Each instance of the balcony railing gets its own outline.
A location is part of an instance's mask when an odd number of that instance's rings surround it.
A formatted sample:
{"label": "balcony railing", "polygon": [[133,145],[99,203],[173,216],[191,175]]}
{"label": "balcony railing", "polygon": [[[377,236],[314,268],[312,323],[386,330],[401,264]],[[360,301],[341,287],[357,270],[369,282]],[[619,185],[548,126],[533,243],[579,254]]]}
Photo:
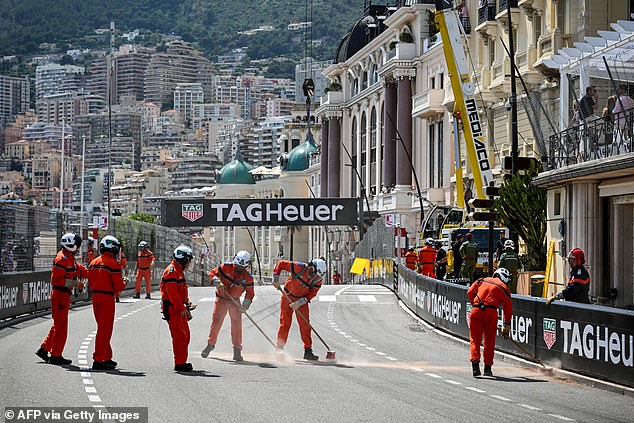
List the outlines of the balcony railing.
{"label": "balcony railing", "polygon": [[499,0],[499,7],[498,7],[500,11],[505,11],[507,8],[509,4],[511,8],[517,8],[518,6],[518,0]]}
{"label": "balcony railing", "polygon": [[629,153],[633,151],[633,143],[632,130],[634,122],[634,109],[629,109],[617,116],[611,121],[604,118],[586,119],[585,123],[574,126],[551,136],[549,142],[547,159],[550,169],[557,169],[574,164],[607,158]]}
{"label": "balcony railing", "polygon": [[478,8],[478,26],[488,21],[495,21],[496,11],[496,6],[494,2],[493,4],[489,4],[485,6]]}
{"label": "balcony railing", "polygon": [[460,21],[466,34],[470,34],[471,33],[471,29],[470,18],[468,17],[463,17],[460,17]]}

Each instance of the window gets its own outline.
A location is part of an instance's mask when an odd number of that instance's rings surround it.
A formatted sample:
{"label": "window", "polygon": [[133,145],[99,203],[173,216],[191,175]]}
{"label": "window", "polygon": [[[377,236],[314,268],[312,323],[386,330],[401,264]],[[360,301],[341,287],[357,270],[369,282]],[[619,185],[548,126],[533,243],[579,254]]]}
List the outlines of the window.
{"label": "window", "polygon": [[492,39],[490,39],[488,43],[489,57],[489,65],[492,67],[495,61],[495,41]]}
{"label": "window", "polygon": [[363,113],[361,119],[361,138],[360,142],[361,152],[361,171],[360,173],[363,185],[367,186],[366,172],[367,166],[367,152],[368,148],[367,143],[367,118],[365,113]]}
{"label": "window", "polygon": [[370,192],[375,195],[377,191],[377,171],[376,167],[377,157],[377,123],[376,108],[373,108],[371,113],[370,134]]}
{"label": "window", "polygon": [[429,187],[431,188],[435,187],[435,124],[431,123],[429,126]]}
{"label": "window", "polygon": [[554,216],[560,216],[561,214],[561,193],[559,192],[555,192],[554,197],[554,210],[553,212]]}
{"label": "window", "polygon": [[437,164],[438,172],[438,187],[442,188],[444,185],[443,171],[444,153],[443,155],[444,149],[443,124],[443,121],[437,122],[438,156]]}
{"label": "window", "polygon": [[431,77],[429,80],[429,89],[435,89],[435,77]]}
{"label": "window", "polygon": [[444,89],[444,74],[442,73],[440,73],[438,77],[439,85],[438,83],[439,87],[437,88],[441,89]]}
{"label": "window", "polygon": [[351,175],[351,196],[356,198],[357,194],[357,176],[355,171],[357,164],[357,150],[358,144],[357,139],[358,135],[357,126],[357,121],[355,117],[352,124],[351,145],[351,149],[352,161],[350,169]]}

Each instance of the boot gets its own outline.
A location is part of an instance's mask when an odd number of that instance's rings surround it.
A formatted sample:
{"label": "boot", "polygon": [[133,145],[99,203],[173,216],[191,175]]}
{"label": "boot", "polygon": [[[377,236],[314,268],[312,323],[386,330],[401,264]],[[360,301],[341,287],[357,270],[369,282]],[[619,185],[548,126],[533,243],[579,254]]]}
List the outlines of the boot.
{"label": "boot", "polygon": [[178,364],[174,366],[174,371],[179,372],[191,372],[193,371],[193,367],[191,363],[185,363],[183,364]]}
{"label": "boot", "polygon": [[116,297],[115,301],[117,302],[115,303],[120,303],[120,298],[118,297]]}
{"label": "boot", "polygon": [[472,362],[472,367],[473,377],[476,377],[481,375],[480,367],[479,366],[479,362]]}
{"label": "boot", "polygon": [[115,366],[110,363],[106,360],[107,361],[94,361],[92,367],[93,370],[104,370],[106,371],[115,369]]}
{"label": "boot", "polygon": [[306,348],[304,354],[304,359],[307,360],[315,361],[319,359],[319,357],[313,354],[312,348]]}
{"label": "boot", "polygon": [[492,377],[493,375],[492,371],[491,366],[484,365],[484,376],[487,376]]}
{"label": "boot", "polygon": [[147,299],[151,299],[151,294],[149,293],[147,293],[145,298]]}
{"label": "boot", "polygon": [[244,361],[244,359],[241,354],[241,349],[234,347],[233,350],[233,359],[234,361],[239,362]]}
{"label": "boot", "polygon": [[35,353],[37,356],[41,358],[44,362],[48,363],[49,361],[49,353],[42,347],[40,347]]}
{"label": "boot", "polygon": [[104,362],[110,365],[114,368],[116,368],[118,364],[117,362],[111,359],[107,360]]}
{"label": "boot", "polygon": [[136,299],[140,299],[140,293],[136,293],[133,298]]}
{"label": "boot", "polygon": [[49,359],[49,363],[55,365],[68,365],[72,363],[72,360],[63,358],[62,356],[51,356]]}
{"label": "boot", "polygon": [[201,357],[206,358],[208,357],[209,353],[215,349],[215,345],[209,344],[207,344],[207,345],[203,350],[201,353]]}

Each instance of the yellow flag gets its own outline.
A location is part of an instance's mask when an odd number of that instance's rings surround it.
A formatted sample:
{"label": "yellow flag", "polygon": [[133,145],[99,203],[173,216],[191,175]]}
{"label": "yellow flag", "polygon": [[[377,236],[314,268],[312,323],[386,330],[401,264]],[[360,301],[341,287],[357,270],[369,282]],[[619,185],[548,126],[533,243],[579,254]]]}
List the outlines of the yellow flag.
{"label": "yellow flag", "polygon": [[350,273],[361,275],[366,269],[368,269],[370,264],[370,260],[369,259],[361,258],[355,258],[355,259],[352,266],[350,270]]}

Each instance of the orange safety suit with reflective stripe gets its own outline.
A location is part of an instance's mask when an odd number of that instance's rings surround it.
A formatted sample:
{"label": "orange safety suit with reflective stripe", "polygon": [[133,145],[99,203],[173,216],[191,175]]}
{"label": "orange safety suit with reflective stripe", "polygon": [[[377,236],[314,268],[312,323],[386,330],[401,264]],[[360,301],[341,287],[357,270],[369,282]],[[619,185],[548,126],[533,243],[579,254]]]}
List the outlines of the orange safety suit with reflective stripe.
{"label": "orange safety suit with reflective stripe", "polygon": [[420,273],[426,276],[433,277],[435,278],[435,266],[436,256],[437,252],[435,248],[429,245],[427,245],[421,249],[418,255],[418,264],[420,271]]}
{"label": "orange safety suit with reflective stripe", "polygon": [[167,316],[170,333],[171,334],[175,365],[184,364],[187,362],[188,354],[188,347],[190,340],[190,331],[187,316],[182,313],[186,310],[185,304],[189,301],[188,294],[188,288],[181,265],[177,261],[172,260],[163,273],[160,285],[160,289],[162,301],[163,314]]}
{"label": "orange safety suit with reflective stripe", "polygon": [[121,265],[111,252],[105,252],[90,263],[88,282],[92,292],[92,300],[93,310],[97,325],[97,332],[95,340],[95,349],[93,355],[94,361],[101,362],[112,359],[112,349],[110,343],[113,331],[115,312],[115,295],[126,287],[122,279],[121,269]]}
{"label": "orange safety suit with reflective stripe", "polygon": [[52,289],[51,296],[51,312],[53,320],[53,324],[50,329],[47,336],[42,344],[42,348],[51,353],[52,356],[62,356],[68,333],[68,314],[70,307],[70,296],[72,291],[72,287],[66,287],[66,279],[84,279],[88,277],[88,272],[85,266],[77,262],[74,254],[62,248],[56,256],[52,267],[51,278]]}
{"label": "orange safety suit with reflective stripe", "polygon": [[[283,348],[287,341],[289,331],[292,323],[293,309],[289,303],[305,298],[306,303],[298,308],[296,314],[301,313],[306,320],[310,323],[309,308],[308,304],[315,297],[322,284],[321,278],[315,273],[313,268],[302,262],[294,262],[286,260],[279,260],[273,271],[273,277],[277,278],[282,271],[287,271],[291,274],[287,279],[283,288],[286,294],[281,296],[280,317],[280,324],[277,337],[277,344],[278,348]],[[298,314],[297,319],[300,329],[300,333],[305,349],[312,347],[311,327]]]}
{"label": "orange safety suit with reflective stripe", "polygon": [[417,257],[416,253],[413,251],[408,251],[405,255],[405,261],[406,267],[412,270],[416,270]]}
{"label": "orange safety suit with reflective stripe", "polygon": [[88,265],[96,258],[97,258],[99,254],[98,254],[97,250],[93,248],[89,248],[87,252],[87,261]]}
{"label": "orange safety suit with reflective stripe", "polygon": [[[128,266],[127,260],[125,255],[122,250],[121,253],[121,259],[119,262],[121,266],[121,269],[122,277],[126,277],[126,270]],[[117,291],[116,294],[116,298],[120,298],[121,294],[121,291]]]}
{"label": "orange safety suit with reflective stripe", "polygon": [[470,361],[473,363],[479,363],[480,359],[480,349],[483,333],[484,335],[484,349],[483,353],[485,366],[491,366],[493,363],[498,317],[498,307],[503,306],[504,324],[510,324],[512,316],[512,305],[510,289],[498,278],[485,277],[478,280],[472,284],[468,290],[468,297],[472,306],[470,317]]}
{"label": "orange safety suit with reflective stripe", "polygon": [[137,268],[136,281],[136,287],[135,285],[136,294],[140,294],[141,290],[142,280],[145,279],[146,289],[146,293],[151,293],[151,288],[152,276],[151,267],[155,262],[155,258],[153,254],[150,250],[142,250],[138,252],[136,264]]}
{"label": "orange safety suit with reflective stripe", "polygon": [[564,299],[568,301],[590,304],[590,301],[588,296],[589,292],[590,276],[584,265],[579,265],[572,268],[568,279],[566,288],[561,293]]}
{"label": "orange safety suit with reflective stripe", "polygon": [[208,343],[216,346],[217,338],[228,311],[231,322],[231,336],[233,347],[242,350],[242,314],[239,309],[240,299],[241,295],[246,292],[245,299],[252,301],[254,297],[254,282],[250,273],[244,267],[242,272],[237,273],[235,263],[224,263],[209,272],[210,280],[216,276],[220,279],[224,289],[216,289],[216,298],[212,315],[212,319],[208,339]]}

